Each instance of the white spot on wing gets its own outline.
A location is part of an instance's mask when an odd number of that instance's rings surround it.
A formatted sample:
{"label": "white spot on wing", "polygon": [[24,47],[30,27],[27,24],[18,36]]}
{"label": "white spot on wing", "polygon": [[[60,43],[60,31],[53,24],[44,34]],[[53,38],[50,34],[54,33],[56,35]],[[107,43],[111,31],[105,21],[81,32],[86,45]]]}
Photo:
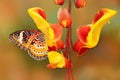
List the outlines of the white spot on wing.
{"label": "white spot on wing", "polygon": [[34,44],[35,47],[38,48],[42,49],[46,47],[43,46],[40,46],[40,44]]}
{"label": "white spot on wing", "polygon": [[21,43],[22,43],[23,37],[23,35],[24,31],[21,31],[19,37],[18,41]]}

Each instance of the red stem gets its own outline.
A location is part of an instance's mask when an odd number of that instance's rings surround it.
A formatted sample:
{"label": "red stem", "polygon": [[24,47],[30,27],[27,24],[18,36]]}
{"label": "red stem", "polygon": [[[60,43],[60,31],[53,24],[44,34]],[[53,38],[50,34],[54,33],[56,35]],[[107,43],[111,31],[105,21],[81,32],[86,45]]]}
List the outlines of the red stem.
{"label": "red stem", "polygon": [[[65,46],[66,44],[65,51],[64,55],[71,61],[70,50],[71,47],[73,47],[72,40],[72,27],[70,25],[67,30],[66,39]],[[71,65],[68,69],[67,67],[66,74],[66,80],[72,80],[70,79],[74,80],[74,77],[72,73],[72,68]],[[71,12],[71,0],[68,0],[69,4],[68,7],[68,11],[70,15]]]}

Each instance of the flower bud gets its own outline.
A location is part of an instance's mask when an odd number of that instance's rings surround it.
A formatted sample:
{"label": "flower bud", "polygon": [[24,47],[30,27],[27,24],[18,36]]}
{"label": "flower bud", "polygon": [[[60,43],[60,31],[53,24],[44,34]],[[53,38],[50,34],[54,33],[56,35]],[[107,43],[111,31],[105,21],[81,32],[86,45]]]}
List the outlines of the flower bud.
{"label": "flower bud", "polygon": [[88,1],[85,0],[75,0],[75,4],[76,8],[86,7],[84,6],[86,6],[86,2]]}
{"label": "flower bud", "polygon": [[58,5],[63,5],[64,1],[65,0],[54,0],[54,3]]}
{"label": "flower bud", "polygon": [[67,9],[65,8],[60,8],[58,11],[58,20],[59,24],[66,28],[70,27],[72,24],[72,20],[70,15]]}

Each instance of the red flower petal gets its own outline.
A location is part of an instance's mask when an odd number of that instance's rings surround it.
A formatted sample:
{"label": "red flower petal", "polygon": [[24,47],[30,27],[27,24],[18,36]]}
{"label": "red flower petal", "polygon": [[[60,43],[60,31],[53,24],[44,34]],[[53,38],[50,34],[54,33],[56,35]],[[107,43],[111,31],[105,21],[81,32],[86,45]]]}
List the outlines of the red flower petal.
{"label": "red flower petal", "polygon": [[107,12],[106,9],[101,9],[101,10],[97,12],[94,18],[93,24],[94,23],[97,21]]}
{"label": "red flower petal", "polygon": [[109,18],[116,14],[116,11],[110,9],[104,8],[103,8],[99,10],[96,14],[94,18],[93,24],[95,24],[99,19],[103,19],[101,18],[106,16],[108,17],[104,18],[105,19]]}
{"label": "red flower petal", "polygon": [[77,40],[74,45],[73,50],[77,52],[79,52],[80,49],[83,45],[84,47],[83,43],[80,42],[80,40]]}
{"label": "red flower petal", "polygon": [[63,5],[64,1],[65,0],[54,0],[54,3],[58,5]]}
{"label": "red flower petal", "polygon": [[64,43],[61,39],[56,42],[57,49],[63,49],[64,47]]}
{"label": "red flower petal", "polygon": [[56,51],[57,50],[55,45],[50,47],[49,45],[48,47],[49,51]]}
{"label": "red flower petal", "polygon": [[62,49],[64,45],[64,44],[60,39],[62,35],[62,33],[63,27],[61,25],[57,24],[50,24],[50,25],[53,30],[54,34],[54,38],[55,44],[51,46],[47,47],[49,48],[49,51],[54,51],[58,49]]}
{"label": "red flower petal", "polygon": [[87,41],[87,37],[90,30],[90,26],[88,25],[84,26],[80,26],[77,30],[77,35],[80,41],[82,41],[84,43],[88,42]]}
{"label": "red flower petal", "polygon": [[66,8],[60,8],[58,11],[58,21],[61,26],[62,24],[62,26],[67,28],[71,26],[72,24],[72,20],[68,11]]}
{"label": "red flower petal", "polygon": [[56,41],[55,45],[51,46],[48,46],[49,51],[56,51],[58,49],[63,49],[64,47],[64,42],[60,39],[61,40]]}
{"label": "red flower petal", "polygon": [[64,57],[65,63],[64,69],[65,68],[70,68],[72,64],[71,63],[68,59]]}
{"label": "red flower petal", "polygon": [[85,7],[87,2],[86,0],[75,0],[75,6],[78,8]]}
{"label": "red flower petal", "polygon": [[35,7],[37,8],[34,8],[34,11],[44,18],[46,21],[46,14],[43,9],[39,8]]}
{"label": "red flower petal", "polygon": [[78,56],[80,56],[84,54],[89,48],[86,48],[85,45],[86,44],[84,44],[79,40],[77,40],[73,47],[73,50],[77,52],[78,52]]}
{"label": "red flower petal", "polygon": [[54,35],[55,42],[56,41],[60,39],[62,35],[63,27],[61,25],[57,24],[50,24],[51,28],[53,29],[55,37]]}
{"label": "red flower petal", "polygon": [[51,64],[47,64],[47,68],[51,69],[55,69],[57,67],[52,66]]}
{"label": "red flower petal", "polygon": [[90,48],[83,47],[79,50],[78,55],[79,56],[81,56],[86,53],[89,49]]}

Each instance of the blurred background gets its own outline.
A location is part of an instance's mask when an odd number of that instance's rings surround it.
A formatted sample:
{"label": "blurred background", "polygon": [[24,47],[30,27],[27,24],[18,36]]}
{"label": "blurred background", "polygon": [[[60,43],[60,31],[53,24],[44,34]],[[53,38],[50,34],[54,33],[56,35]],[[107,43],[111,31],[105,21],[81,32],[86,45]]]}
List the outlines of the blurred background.
{"label": "blurred background", "polygon": [[[9,34],[13,32],[18,30],[29,29],[37,29],[36,25],[34,23],[28,14],[27,11],[28,8],[35,7],[37,6],[43,8],[47,15],[47,21],[51,23],[57,23],[57,11],[60,6],[54,4],[53,0],[5,0],[1,0],[0,3],[0,80],[65,80],[65,71],[67,71],[63,69],[59,69],[51,70],[47,68],[46,69],[46,64],[48,64],[48,60],[45,60],[40,62],[35,60],[28,56],[28,54],[24,51],[20,49],[15,45],[11,43],[8,39]],[[102,31],[99,43],[95,48],[91,49],[84,55],[80,57],[77,56],[77,53],[73,52],[71,52],[72,54],[73,72],[75,79],[76,80],[120,80],[120,0],[88,0],[87,6],[84,8],[79,9],[75,8],[73,0],[72,3],[72,9],[71,16],[72,14],[73,23],[72,27],[73,33],[76,33],[76,30],[78,26],[89,24],[91,23],[93,19],[95,14],[99,9],[104,8],[109,8],[117,10],[119,12],[110,20],[111,24],[106,24]],[[73,37],[73,42],[75,42],[77,36],[75,34]],[[66,0],[66,3],[62,6],[67,7],[68,4]],[[63,40],[65,37],[65,35],[63,35]]]}

